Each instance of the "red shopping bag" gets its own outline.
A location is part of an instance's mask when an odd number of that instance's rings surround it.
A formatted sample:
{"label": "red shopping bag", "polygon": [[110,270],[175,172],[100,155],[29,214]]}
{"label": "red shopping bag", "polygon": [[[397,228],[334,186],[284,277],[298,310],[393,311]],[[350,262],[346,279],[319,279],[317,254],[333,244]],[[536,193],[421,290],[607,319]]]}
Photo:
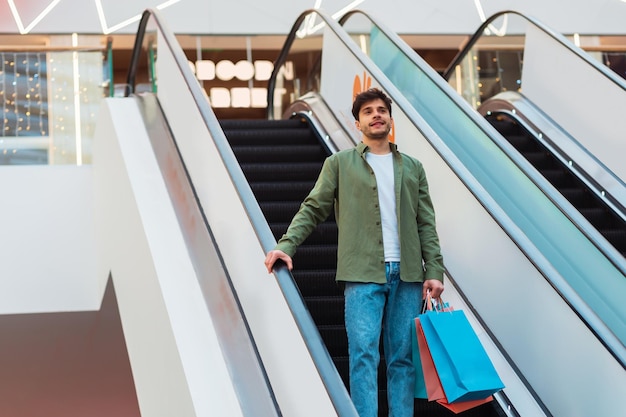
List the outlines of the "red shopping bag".
{"label": "red shopping bag", "polygon": [[453,404],[448,403],[438,375],[423,332],[419,318],[415,319],[416,332],[420,358],[422,366],[423,374],[427,395],[429,401],[435,401],[444,407],[458,414],[459,413],[489,402],[493,400],[493,395],[484,399],[454,402]]}
{"label": "red shopping bag", "polygon": [[493,395],[485,399],[477,400],[460,401],[455,403],[450,404],[445,400],[438,400],[437,403],[448,409],[452,411],[456,414],[463,412],[489,402],[493,400]]}

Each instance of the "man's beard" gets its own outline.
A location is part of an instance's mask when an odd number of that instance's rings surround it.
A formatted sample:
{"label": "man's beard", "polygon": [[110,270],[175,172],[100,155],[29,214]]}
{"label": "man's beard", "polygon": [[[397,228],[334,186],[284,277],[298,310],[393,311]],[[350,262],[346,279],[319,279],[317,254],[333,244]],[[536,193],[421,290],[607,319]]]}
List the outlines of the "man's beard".
{"label": "man's beard", "polygon": [[380,132],[376,133],[370,131],[369,133],[369,137],[373,139],[386,139],[388,136],[390,132],[391,128],[389,125],[387,125],[385,130]]}

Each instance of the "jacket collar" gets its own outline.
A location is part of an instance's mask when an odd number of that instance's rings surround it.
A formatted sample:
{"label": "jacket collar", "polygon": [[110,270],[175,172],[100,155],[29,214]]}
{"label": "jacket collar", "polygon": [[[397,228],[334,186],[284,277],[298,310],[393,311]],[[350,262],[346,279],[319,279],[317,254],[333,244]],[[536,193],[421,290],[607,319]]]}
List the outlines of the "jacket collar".
{"label": "jacket collar", "polygon": [[[360,155],[364,157],[365,153],[369,151],[369,146],[368,146],[362,142],[360,142],[356,147],[356,149]],[[396,143],[389,142],[389,145],[391,150],[394,154],[398,152]]]}

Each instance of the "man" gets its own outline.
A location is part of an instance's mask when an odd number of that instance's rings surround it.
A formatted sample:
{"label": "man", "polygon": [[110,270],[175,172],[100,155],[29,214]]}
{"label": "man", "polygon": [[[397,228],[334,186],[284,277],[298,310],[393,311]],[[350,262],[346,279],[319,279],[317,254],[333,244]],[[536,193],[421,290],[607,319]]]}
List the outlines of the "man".
{"label": "man", "polygon": [[415,371],[412,364],[410,330],[413,320],[419,313],[421,301],[429,290],[432,297],[438,297],[443,290],[443,264],[435,222],[435,216],[423,167],[416,159],[400,153],[388,137],[392,126],[391,101],[380,89],[370,89],[355,96],[352,110],[356,126],[362,133],[362,142],[352,149],[341,151],[327,158],[314,187],[302,204],[286,232],[272,251],[268,252],[265,263],[269,273],[279,258],[292,270],[292,258],[297,248],[320,222],[324,221],[334,207],[338,228],[337,280],[345,282],[345,322],[348,339],[351,396],[360,417],[378,417],[377,371],[379,362],[379,343],[382,332],[383,348],[387,366],[387,385],[389,417],[413,417]]}

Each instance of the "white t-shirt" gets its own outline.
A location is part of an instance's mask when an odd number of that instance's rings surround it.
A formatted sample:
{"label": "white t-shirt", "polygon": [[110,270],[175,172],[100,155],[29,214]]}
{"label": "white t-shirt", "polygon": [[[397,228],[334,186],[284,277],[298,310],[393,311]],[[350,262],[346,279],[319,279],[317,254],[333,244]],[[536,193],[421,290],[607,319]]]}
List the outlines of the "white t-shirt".
{"label": "white t-shirt", "polygon": [[397,219],[396,214],[396,205],[394,181],[393,158],[392,153],[381,155],[366,152],[366,160],[373,170],[376,178],[382,226],[385,261],[390,262],[400,262],[400,248]]}

